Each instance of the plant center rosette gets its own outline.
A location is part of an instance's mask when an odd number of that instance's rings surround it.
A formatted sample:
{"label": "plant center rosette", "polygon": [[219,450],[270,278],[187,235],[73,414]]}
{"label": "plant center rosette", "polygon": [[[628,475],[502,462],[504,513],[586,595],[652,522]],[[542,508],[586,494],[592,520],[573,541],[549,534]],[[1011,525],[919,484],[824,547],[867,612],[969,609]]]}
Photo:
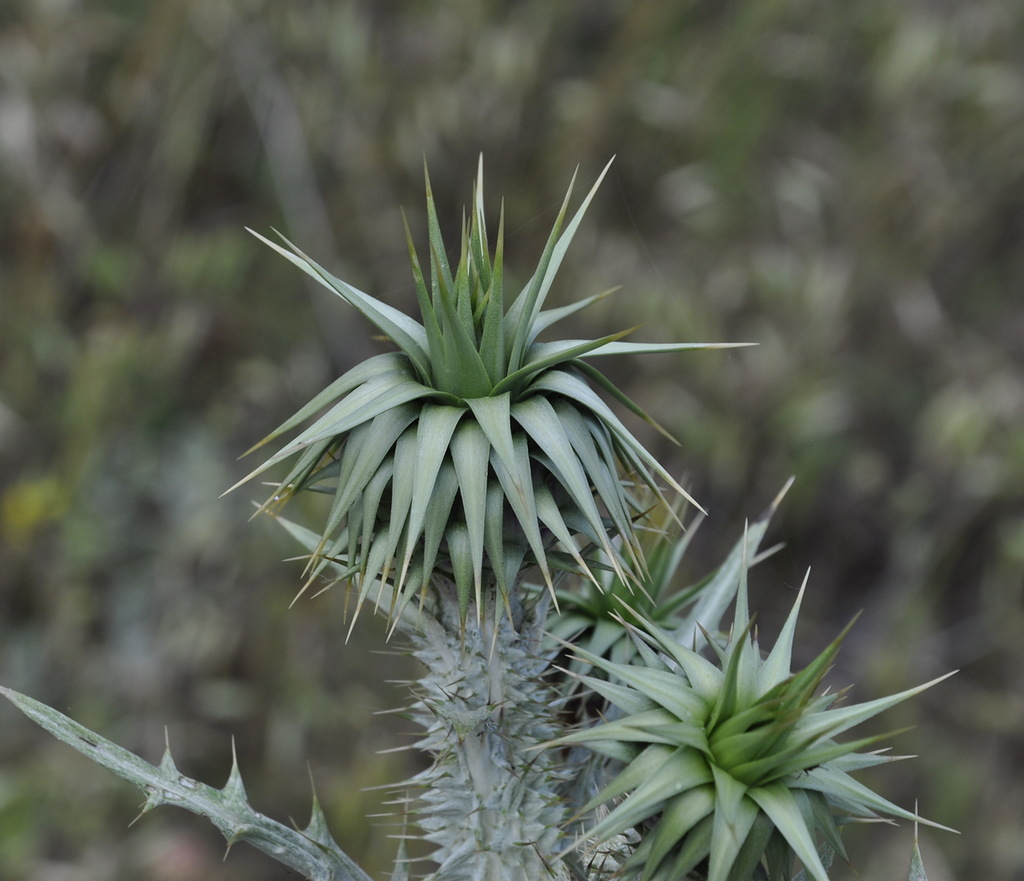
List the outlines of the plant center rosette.
{"label": "plant center rosette", "polygon": [[472,602],[478,613],[491,600],[498,615],[525,569],[536,565],[552,593],[557,572],[570,570],[596,582],[590,567],[592,550],[623,580],[637,581],[646,568],[636,522],[647,513],[630,488],[643,485],[664,505],[663,485],[689,496],[625,426],[595,389],[601,390],[652,424],[652,420],[589,362],[594,357],[707,348],[730,344],[649,344],[620,342],[629,330],[598,339],[540,340],[550,326],[601,299],[602,293],[560,308],[543,308],[562,259],[604,173],[566,224],[571,186],[537,266],[528,283],[506,309],[503,286],[503,216],[492,256],[485,226],[481,166],[470,219],[462,225],[460,257],[454,268],[449,262],[427,179],[429,267],[425,274],[406,228],[421,320],[417,320],[333,276],[287,241],[284,247],[258,237],[354,307],[394,344],[395,350],[373,356],[338,378],[257,446],[310,423],[244,480],[288,459],[293,464],[262,509],[271,511],[299,491],[312,490],[332,495],[325,523],[307,566],[311,581],[331,564],[338,580],[351,582],[356,592],[356,613],[369,596],[397,620],[413,597],[429,600],[430,589],[454,590],[463,623]]}

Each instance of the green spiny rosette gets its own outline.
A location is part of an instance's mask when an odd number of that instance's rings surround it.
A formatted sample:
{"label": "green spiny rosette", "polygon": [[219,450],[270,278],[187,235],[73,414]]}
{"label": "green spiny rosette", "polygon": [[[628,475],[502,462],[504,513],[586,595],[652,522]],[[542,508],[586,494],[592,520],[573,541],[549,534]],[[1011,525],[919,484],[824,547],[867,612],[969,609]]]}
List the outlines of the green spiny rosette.
{"label": "green spiny rosette", "polygon": [[[645,528],[639,534],[648,568],[639,584],[624,580],[609,565],[596,569],[597,582],[579,582],[556,591],[557,607],[549,614],[548,631],[557,641],[619,663],[630,663],[638,654],[631,628],[649,621],[671,632],[682,642],[703,644],[703,630],[716,632],[725,613],[736,596],[741,566],[752,567],[775,552],[778,546],[758,552],[771,518],[793,482],[791,478],[764,512],[752,523],[718,568],[693,583],[679,586],[678,571],[704,517],[698,513],[685,529],[682,525],[685,500],[679,499],[672,510],[654,508]],[[577,660],[571,668],[578,671],[589,665]]]}
{"label": "green spiny rosette", "polygon": [[425,275],[406,225],[420,316],[419,321],[335,277],[285,240],[286,248],[258,237],[362,313],[396,348],[367,359],[330,384],[256,447],[313,421],[244,480],[288,459],[293,464],[262,509],[269,511],[300,490],[317,490],[334,496],[321,535],[308,563],[311,580],[332,562],[356,588],[356,613],[368,596],[385,597],[394,621],[414,596],[426,596],[431,585],[454,586],[463,622],[474,598],[478,617],[487,591],[505,598],[526,568],[536,564],[549,591],[558,571],[577,571],[594,580],[586,557],[597,549],[620,578],[637,580],[646,568],[635,522],[644,515],[630,488],[643,485],[663,504],[662,483],[686,497],[685,491],[631,433],[595,390],[596,386],[648,421],[654,422],[589,362],[606,355],[680,351],[728,344],[629,344],[618,341],[628,330],[598,339],[541,341],[538,337],[556,322],[599,300],[600,294],[561,308],[543,308],[557,270],[601,178],[566,224],[571,185],[535,272],[506,310],[503,285],[503,218],[492,257],[485,224],[481,165],[469,223],[463,223],[460,258],[451,268],[427,179],[429,273]]}
{"label": "green spiny rosette", "polygon": [[640,532],[640,543],[647,566],[639,583],[631,579],[623,579],[611,566],[595,567],[596,580],[577,580],[556,590],[557,606],[550,611],[548,628],[552,637],[586,649],[590,653],[622,663],[632,660],[637,652],[629,630],[622,622],[639,623],[632,620],[633,614],[661,623],[677,621],[681,609],[692,603],[711,579],[676,590],[673,586],[674,577],[703,516],[698,514],[684,529],[682,525],[684,502],[673,506],[673,510],[662,508],[651,513],[649,525]]}
{"label": "green spiny rosette", "polygon": [[851,772],[899,758],[857,751],[881,738],[875,736],[839,743],[835,737],[947,677],[884,698],[851,706],[841,705],[842,692],[815,695],[836,654],[846,630],[803,671],[790,672],[794,632],[803,593],[802,589],[772,651],[762,656],[749,624],[744,567],[738,592],[732,638],[724,645],[707,635],[715,660],[708,660],[650,621],[635,630],[639,662],[622,665],[577,648],[577,653],[609,677],[580,677],[620,712],[618,719],[556,739],[551,746],[583,745],[626,766],[580,811],[584,816],[610,802],[616,805],[587,830],[576,846],[589,850],[639,828],[641,841],[621,865],[622,876],[650,881],[677,881],[694,873],[708,881],[778,881],[793,878],[797,859],[803,864],[804,877],[828,881],[821,854],[845,854],[838,827],[849,821],[878,819],[880,815],[928,822],[888,801],[854,779]]}

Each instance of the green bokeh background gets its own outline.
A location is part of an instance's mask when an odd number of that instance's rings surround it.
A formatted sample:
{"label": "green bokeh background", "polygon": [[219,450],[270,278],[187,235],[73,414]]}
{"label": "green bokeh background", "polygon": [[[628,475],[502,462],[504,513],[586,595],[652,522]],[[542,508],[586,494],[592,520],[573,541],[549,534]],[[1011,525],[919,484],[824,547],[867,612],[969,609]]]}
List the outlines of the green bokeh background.
{"label": "green bokeh background", "polygon": [[[610,372],[682,441],[678,449],[634,425],[712,513],[693,547],[692,576],[712,565],[792,474],[797,478],[770,534],[786,548],[755,572],[752,600],[763,633],[773,634],[811,565],[802,648],[810,659],[858,609],[865,609],[830,680],[864,700],[961,667],[956,678],[880,719],[875,731],[917,725],[894,740],[896,752],[922,755],[867,779],[884,794],[964,833],[921,832],[931,881],[1024,878],[1024,4],[1008,2],[737,0],[714,2],[326,2],[322,0],[4,0],[0,6],[0,682],[42,699],[155,761],[167,735],[183,770],[217,785],[228,775],[232,736],[254,804],[280,820],[307,821],[311,775],[340,842],[382,877],[401,829],[376,787],[410,773],[409,753],[374,753],[412,742],[402,717],[374,713],[401,705],[409,666],[368,618],[346,646],[342,591],[288,605],[300,581],[293,548],[268,520],[247,521],[258,487],[217,498],[248,469],[236,456],[378,343],[355,313],[242,231],[277,227],[341,277],[404,308],[414,303],[398,208],[421,236],[422,168],[426,158],[444,223],[455,231],[482,151],[491,200],[506,199],[510,271],[525,281],[576,165],[584,185],[618,155],[552,295],[562,303],[621,283],[623,291],[580,316],[574,333],[594,336],[644,321],[636,340],[755,340],[759,348],[620,360]],[[8,881],[274,881],[292,876],[241,845],[222,864],[223,842],[197,818],[163,809],[128,830],[139,794],[43,735],[8,706],[0,707],[0,877]],[[903,879],[913,830],[871,826],[849,834],[859,878]]]}

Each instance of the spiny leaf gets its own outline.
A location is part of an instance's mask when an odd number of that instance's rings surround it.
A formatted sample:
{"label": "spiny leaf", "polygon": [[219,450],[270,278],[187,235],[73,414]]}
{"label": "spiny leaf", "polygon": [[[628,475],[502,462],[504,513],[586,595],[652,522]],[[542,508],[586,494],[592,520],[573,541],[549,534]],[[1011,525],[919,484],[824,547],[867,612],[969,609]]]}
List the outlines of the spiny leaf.
{"label": "spiny leaf", "polygon": [[709,859],[709,870],[708,881],[726,881],[733,864],[748,836],[758,814],[758,807],[747,796],[747,788],[721,769],[713,765],[716,801]]}
{"label": "spiny leaf", "polygon": [[420,412],[416,454],[417,470],[413,479],[409,516],[406,523],[406,547],[399,584],[403,583],[405,574],[420,539],[430,499],[435,486],[438,474],[457,425],[466,410],[460,408],[437,405],[427,405]]}
{"label": "spiny leaf", "polygon": [[[572,187],[571,183],[547,248],[532,282],[527,290],[515,336],[515,346],[509,367],[511,372],[521,366],[526,343],[530,335],[530,329],[545,300],[566,252],[590,204],[612,164],[613,158],[602,171],[563,232],[554,240],[555,235],[564,217]],[[517,304],[513,304],[510,316]]]}
{"label": "spiny leaf", "polygon": [[561,307],[540,310],[535,319],[527,345],[532,345],[539,334],[557,322],[586,308],[621,290],[621,286],[617,286]]}
{"label": "spiny leaf", "polygon": [[444,346],[442,333],[435,312],[433,302],[427,287],[407,219],[403,210],[401,214],[412,269],[416,293],[427,342],[427,349],[431,370],[431,379],[446,386],[451,385],[451,377],[442,372],[452,366],[443,357]]}
{"label": "spiny leaf", "polygon": [[511,410],[511,414],[544,454],[551,460],[557,470],[558,479],[577,507],[604,538],[603,547],[609,554],[613,553],[591,490],[589,481],[567,435],[563,426],[550,402],[542,396],[535,396],[519,402]]}
{"label": "spiny leaf", "polygon": [[428,224],[428,237],[430,245],[432,278],[435,285],[434,292],[436,296],[438,285],[443,285],[449,289],[453,286],[453,279],[447,257],[443,237],[438,218],[428,171],[424,161],[424,175],[426,191],[426,201]]}
{"label": "spiny leaf", "polygon": [[430,377],[427,336],[423,326],[406,314],[359,290],[329,273],[303,253],[283,236],[280,236],[291,251],[281,247],[253,230],[248,231],[353,306],[401,349],[415,366],[422,378]]}
{"label": "spiny leaf", "polygon": [[783,836],[799,859],[803,862],[805,870],[817,881],[829,881],[827,874],[818,854],[817,848],[809,832],[792,792],[780,783],[766,787],[754,788],[748,791],[749,796],[766,814]]}
{"label": "spiny leaf", "polygon": [[925,683],[890,696],[847,707],[834,709],[814,715],[798,726],[800,734],[806,736],[835,736],[912,697],[954,675],[958,671],[952,671]]}
{"label": "spiny leaf", "polygon": [[[504,207],[503,203],[499,219],[498,236],[493,268],[486,285],[483,319],[480,334],[480,353],[493,385],[501,379],[505,371],[506,345],[504,326],[503,251],[504,229]],[[487,266],[486,256],[482,256],[482,265]]]}
{"label": "spiny leaf", "polygon": [[925,871],[920,851],[918,837],[917,826],[915,823],[914,845],[910,865],[908,877],[908,881],[928,881]]}
{"label": "spiny leaf", "polygon": [[387,352],[369,358],[353,368],[331,383],[298,411],[259,442],[244,453],[243,457],[247,455],[300,424],[336,399],[380,374],[394,371],[402,368],[402,355],[395,352]]}
{"label": "spiny leaf", "polygon": [[529,346],[525,353],[523,366],[517,370],[509,373],[494,385],[494,393],[501,393],[507,391],[517,391],[523,387],[531,376],[551,367],[580,357],[612,340],[616,340],[633,332],[637,328],[629,328],[596,340],[569,340],[546,343],[536,343]]}
{"label": "spiny leaf", "polygon": [[665,506],[669,507],[660,489],[648,472],[645,465],[667,482],[673,489],[701,511],[703,510],[686,491],[628,430],[611,410],[582,379],[562,369],[552,369],[541,374],[531,382],[530,389],[535,392],[546,391],[563,395],[592,411],[596,417],[602,421],[620,443],[620,450],[628,455],[632,463],[636,464],[640,477],[651,489]]}
{"label": "spiny leaf", "polygon": [[506,373],[518,370],[522,363],[522,357],[527,345],[534,317],[534,308],[540,295],[544,277],[548,270],[569,203],[576,176],[575,171],[536,269],[528,284],[513,302],[505,316],[504,323],[505,327],[504,336],[510,342],[512,347],[508,354]]}

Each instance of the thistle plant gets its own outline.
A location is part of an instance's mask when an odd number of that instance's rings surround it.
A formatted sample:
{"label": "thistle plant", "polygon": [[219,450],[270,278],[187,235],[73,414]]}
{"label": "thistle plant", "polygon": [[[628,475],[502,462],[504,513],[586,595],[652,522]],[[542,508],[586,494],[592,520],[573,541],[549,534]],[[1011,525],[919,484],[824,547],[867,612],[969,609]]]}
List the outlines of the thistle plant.
{"label": "thistle plant", "polygon": [[[430,849],[436,881],[601,881],[612,878],[772,881],[803,877],[824,881],[831,856],[845,857],[839,832],[845,823],[884,816],[920,820],[853,780],[851,772],[890,760],[877,752],[859,752],[876,739],[836,740],[843,732],[935,683],[851,707],[821,685],[842,637],[802,671],[790,671],[799,597],[772,651],[762,655],[749,615],[747,577],[780,497],[748,527],[719,569],[683,588],[676,580],[698,521],[683,529],[684,509],[697,504],[626,426],[607,399],[663,430],[591,363],[602,356],[668,353],[736,344],[623,342],[631,328],[596,339],[542,340],[553,325],[606,296],[600,293],[560,308],[546,306],[561,261],[607,169],[571,215],[571,185],[534,271],[521,291],[506,303],[502,211],[493,248],[488,238],[481,166],[452,263],[427,179],[427,261],[421,263],[408,222],[406,232],[419,313],[418,320],[337,278],[289,242],[256,236],[362,314],[393,346],[349,369],[255,447],[292,435],[239,484],[289,463],[258,510],[275,518],[306,551],[305,590],[349,590],[351,627],[368,604],[389,618],[389,634],[421,662],[405,711],[423,732],[414,747],[429,757],[426,769],[396,787],[396,804]],[[316,800],[309,826],[299,833],[252,810],[236,766],[222,791],[179,775],[169,751],[155,767],[32,699],[4,689],[4,695],[52,733],[145,791],[143,812],[169,802],[205,815],[233,842],[246,841],[316,881],[367,881],[368,877],[334,840]],[[324,520],[314,528],[284,518],[281,507],[304,490],[325,495]],[[393,881],[411,877],[402,848]],[[720,621],[735,603],[733,628],[722,634]]]}

